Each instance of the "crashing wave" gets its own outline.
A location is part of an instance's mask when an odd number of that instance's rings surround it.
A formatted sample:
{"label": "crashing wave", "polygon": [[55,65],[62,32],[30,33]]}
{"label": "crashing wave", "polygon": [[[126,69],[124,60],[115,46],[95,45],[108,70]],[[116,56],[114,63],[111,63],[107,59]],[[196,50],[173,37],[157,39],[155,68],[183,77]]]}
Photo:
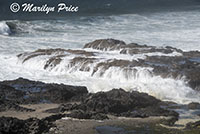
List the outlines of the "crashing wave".
{"label": "crashing wave", "polygon": [[[199,94],[195,91],[200,89],[199,81],[200,69],[199,67],[200,63],[198,60],[191,60],[195,57],[200,57],[200,52],[184,52],[178,49],[170,47],[160,48],[150,46],[134,44],[127,44],[121,41],[110,39],[105,40],[99,40],[86,44],[83,50],[49,49],[42,49],[32,52],[23,53],[18,55],[19,60],[25,67],[34,69],[45,70],[58,74],[67,74],[77,76],[78,79],[82,79],[91,92],[107,91],[113,88],[123,88],[127,90],[136,90],[141,92],[145,92],[163,100],[174,101],[180,103],[185,103],[193,101],[198,101]],[[128,49],[130,53],[121,53]]]}
{"label": "crashing wave", "polygon": [[5,23],[7,22],[2,21],[1,23],[0,21],[0,35],[10,35],[11,34],[11,30],[10,27]]}

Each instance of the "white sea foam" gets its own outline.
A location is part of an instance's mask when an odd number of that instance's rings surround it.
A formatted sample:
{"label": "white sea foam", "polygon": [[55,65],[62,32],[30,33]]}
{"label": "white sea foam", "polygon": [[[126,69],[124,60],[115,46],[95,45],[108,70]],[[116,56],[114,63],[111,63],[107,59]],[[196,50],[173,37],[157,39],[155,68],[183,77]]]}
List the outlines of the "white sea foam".
{"label": "white sea foam", "polygon": [[130,69],[131,68],[126,68],[112,67],[105,71],[103,75],[99,75],[98,71],[95,75],[91,75],[91,72],[85,72],[81,71],[77,68],[70,68],[66,65],[69,60],[65,60],[57,67],[52,70],[44,70],[42,65],[43,65],[45,60],[40,58],[36,58],[33,60],[28,61],[23,64],[19,63],[20,62],[16,63],[17,59],[16,57],[2,55],[0,56],[1,64],[0,69],[2,70],[0,73],[0,80],[11,79],[15,79],[19,77],[19,76],[33,80],[38,80],[46,82],[62,83],[74,85],[79,85],[86,86],[90,92],[108,91],[114,88],[122,88],[128,91],[135,91],[144,92],[163,100],[174,101],[178,103],[188,103],[194,101],[200,102],[199,97],[200,95],[189,87],[187,86],[187,82],[183,79],[162,78],[159,76],[154,76],[152,72],[152,68],[135,67]]}
{"label": "white sea foam", "polygon": [[0,35],[7,35],[11,34],[11,31],[9,27],[6,23],[7,22],[0,22]]}
{"label": "white sea foam", "polygon": [[[122,59],[119,54],[111,52],[109,56],[101,57],[103,54],[97,56],[102,59],[97,61],[86,66],[90,68],[89,72],[81,70],[83,63],[79,62],[71,67],[70,60],[74,58],[74,55],[70,55],[65,57],[60,64],[59,64],[54,68],[49,68],[46,70],[44,70],[44,66],[46,62],[51,56],[40,56],[28,60],[22,64],[20,60],[17,66],[21,66],[27,71],[32,73],[34,70],[34,74],[30,74],[29,78],[33,78],[37,80],[42,80],[46,82],[53,82],[69,84],[86,86],[90,92],[108,91],[114,88],[122,88],[128,91],[135,91],[144,92],[154,96],[162,100],[173,101],[179,103],[188,103],[194,101],[199,101],[200,94],[195,91],[189,87],[188,88],[187,81],[183,78],[176,79],[170,78],[163,78],[159,76],[155,76],[152,72],[153,68],[148,67],[111,67],[105,70],[102,66],[93,74],[96,65],[100,62],[106,62],[109,58],[118,59]],[[127,59],[132,59],[130,58],[124,58]],[[38,73],[36,76],[36,72]]]}

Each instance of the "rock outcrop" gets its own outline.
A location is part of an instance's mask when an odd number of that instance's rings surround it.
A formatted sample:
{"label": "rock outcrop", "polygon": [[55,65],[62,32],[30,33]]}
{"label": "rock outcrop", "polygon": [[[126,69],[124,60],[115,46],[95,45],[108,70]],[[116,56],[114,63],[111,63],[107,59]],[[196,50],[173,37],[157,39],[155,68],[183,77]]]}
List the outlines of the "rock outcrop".
{"label": "rock outcrop", "polygon": [[[75,71],[90,72],[88,73],[91,77],[95,76],[102,77],[104,73],[108,70],[112,68],[116,68],[120,69],[124,74],[124,78],[135,78],[134,74],[138,73],[137,67],[148,68],[154,69],[148,72],[153,75],[157,75],[166,78],[171,77],[175,79],[183,78],[184,77],[189,86],[195,90],[200,90],[200,51],[193,51],[185,52],[179,49],[168,46],[164,47],[157,47],[153,46],[141,45],[134,43],[127,44],[123,41],[111,39],[99,39],[101,40],[96,40],[85,45],[83,50],[68,50],[57,48],[59,49],[40,49],[36,51],[27,53],[19,54],[18,56],[21,62],[24,63],[35,58],[42,56],[42,58],[45,62],[43,68],[50,70],[59,67],[62,61],[62,70],[63,68],[63,63],[65,66],[65,70],[70,73],[77,72]],[[129,75],[128,77],[125,75]]]}
{"label": "rock outcrop", "polygon": [[0,82],[0,92],[1,100],[5,101],[14,102],[18,104],[27,104],[46,103],[63,103],[68,101],[74,97],[81,96],[88,93],[88,91],[86,87],[77,86],[73,86],[61,84],[52,84],[54,83],[47,84],[42,82],[34,81],[26,80],[28,79],[19,78],[19,79],[7,81]]}
{"label": "rock outcrop", "polygon": [[98,40],[96,40],[85,45],[84,48],[91,48],[99,50],[118,50],[122,48],[122,47],[126,45],[126,43],[122,41],[111,39],[100,40],[102,39]]}
{"label": "rock outcrop", "polygon": [[82,119],[99,119],[103,120],[109,118],[104,115],[110,114],[109,115],[128,117],[139,117],[143,118],[151,116],[171,116],[175,118],[174,122],[172,124],[178,119],[178,113],[160,107],[163,103],[163,102],[155,98],[144,93],[135,92],[127,92],[122,89],[113,89],[113,90],[106,92],[101,92],[94,94],[89,94],[80,102],[72,104],[63,104],[57,109],[52,109],[51,112],[59,111],[60,112],[71,111],[73,112],[67,116]]}
{"label": "rock outcrop", "polygon": [[63,117],[68,117],[81,119],[104,120],[109,120],[110,116],[115,117],[126,117],[133,118],[137,117],[144,118],[152,116],[163,116],[168,117],[171,119],[163,120],[163,124],[172,125],[178,120],[179,114],[174,111],[163,108],[164,104],[166,107],[168,104],[149,95],[145,93],[140,93],[135,91],[131,92],[127,92],[122,89],[114,89],[108,92],[88,93],[87,89],[86,87],[72,86],[61,84],[50,84],[37,81],[32,81],[20,78],[15,80],[5,81],[0,82],[0,93],[1,97],[0,102],[0,112],[12,110],[12,111],[29,112],[33,112],[35,109],[30,109],[19,106],[19,104],[28,104],[51,103],[61,103],[59,107],[52,109],[45,110],[41,112],[54,113],[47,117],[42,119],[30,118],[25,120],[21,120],[16,118],[10,117],[0,117],[0,133],[17,133],[23,134],[32,133],[37,134],[44,133],[48,133],[50,128],[53,126],[55,121],[60,119]]}
{"label": "rock outcrop", "polygon": [[188,109],[194,109],[192,110],[199,109],[200,109],[200,103],[194,102],[188,104]]}
{"label": "rock outcrop", "polygon": [[64,116],[62,115],[54,115],[49,117],[39,120],[41,119],[34,118],[30,118],[26,120],[21,120],[16,118],[8,117],[0,117],[0,133],[5,134],[38,134],[47,133],[52,126],[53,126],[53,122],[57,120],[62,118]]}
{"label": "rock outcrop", "polygon": [[186,129],[199,129],[200,131],[200,121],[195,121],[197,122],[190,122],[186,124]]}

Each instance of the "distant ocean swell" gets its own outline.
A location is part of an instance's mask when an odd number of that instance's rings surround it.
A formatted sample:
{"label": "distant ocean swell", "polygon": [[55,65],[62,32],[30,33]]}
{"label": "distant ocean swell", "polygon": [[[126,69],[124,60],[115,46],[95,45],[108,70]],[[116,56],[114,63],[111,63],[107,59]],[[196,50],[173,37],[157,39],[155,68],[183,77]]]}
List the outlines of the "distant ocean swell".
{"label": "distant ocean swell", "polygon": [[[185,50],[200,50],[199,30],[200,32],[200,11],[196,11],[168,12],[163,12],[148,14],[132,14],[120,15],[98,16],[82,16],[63,19],[51,20],[34,20],[30,21],[18,20],[6,20],[0,21],[0,35],[5,35],[0,37],[2,41],[1,48],[5,48],[10,45],[13,47],[10,39],[15,40],[14,42],[23,46],[21,48],[13,49],[14,50],[20,49],[19,53],[24,51],[24,50],[32,48],[32,50],[48,47],[54,47],[81,48],[83,44],[95,39],[102,38],[109,38],[122,39],[128,42],[136,42],[140,44],[145,44],[157,46],[171,46]],[[11,36],[9,40],[5,36]],[[36,44],[34,47],[32,43]],[[2,52],[5,53],[7,50]]]}

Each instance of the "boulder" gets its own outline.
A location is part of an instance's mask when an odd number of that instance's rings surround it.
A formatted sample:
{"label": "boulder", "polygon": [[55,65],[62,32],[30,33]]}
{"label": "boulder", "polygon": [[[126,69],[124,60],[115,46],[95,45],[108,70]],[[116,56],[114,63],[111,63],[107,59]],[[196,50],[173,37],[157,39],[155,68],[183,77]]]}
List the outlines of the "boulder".
{"label": "boulder", "polygon": [[176,112],[168,110],[161,108],[161,104],[165,103],[157,99],[144,93],[140,93],[135,91],[133,92],[127,92],[122,89],[113,89],[113,90],[106,92],[101,92],[93,94],[88,94],[90,95],[86,96],[84,100],[78,103],[72,104],[65,104],[61,105],[59,111],[74,111],[68,116],[76,118],[92,119],[89,113],[93,113],[110,114],[115,116],[136,117],[143,117],[141,118],[152,116],[174,116],[177,120],[179,115]]}
{"label": "boulder", "polygon": [[122,89],[113,89],[113,90],[106,92],[100,92],[92,95],[87,98],[83,101],[82,105],[85,105],[87,110],[90,110],[98,112],[107,113],[119,114],[125,112],[133,110],[137,108],[144,108],[144,107],[157,105],[160,101],[155,98],[144,93],[132,92],[131,93],[127,92]]}

